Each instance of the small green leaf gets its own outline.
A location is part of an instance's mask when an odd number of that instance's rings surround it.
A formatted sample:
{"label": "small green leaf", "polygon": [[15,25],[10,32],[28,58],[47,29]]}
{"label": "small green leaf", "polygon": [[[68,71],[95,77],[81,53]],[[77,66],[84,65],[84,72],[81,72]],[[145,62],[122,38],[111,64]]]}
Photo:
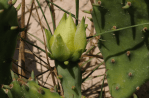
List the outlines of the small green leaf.
{"label": "small green leaf", "polygon": [[70,52],[72,55],[75,50],[74,49],[74,38],[76,30],[76,26],[70,14],[68,18],[67,18],[64,30],[62,30],[60,34],[62,37],[64,41],[64,42],[67,46],[70,51]]}
{"label": "small green leaf", "polygon": [[62,18],[59,23],[59,24],[56,29],[54,33],[54,35],[60,34],[59,33],[64,31],[66,21],[67,17],[67,16],[65,12]]}
{"label": "small green leaf", "polygon": [[50,43],[49,45],[50,41],[49,43],[51,36],[52,38],[51,32],[46,29],[45,28],[46,39],[47,47],[49,51],[51,51],[50,47]]}
{"label": "small green leaf", "polygon": [[86,38],[85,25],[85,19],[83,18],[81,22],[78,26],[75,34],[74,40],[74,44],[75,50],[79,50],[82,49],[82,53],[83,52],[85,48],[87,43]]}
{"label": "small green leaf", "polygon": [[62,18],[59,23],[59,24],[56,29],[53,35],[53,38],[52,36],[49,43],[49,47],[51,47],[55,39],[55,35],[56,36],[62,32],[64,32],[66,20],[67,18],[67,16],[65,12]]}
{"label": "small green leaf", "polygon": [[57,59],[59,61],[66,61],[70,56],[70,52],[63,40],[60,34],[58,34],[55,39],[51,47],[51,51],[54,58],[55,59]]}

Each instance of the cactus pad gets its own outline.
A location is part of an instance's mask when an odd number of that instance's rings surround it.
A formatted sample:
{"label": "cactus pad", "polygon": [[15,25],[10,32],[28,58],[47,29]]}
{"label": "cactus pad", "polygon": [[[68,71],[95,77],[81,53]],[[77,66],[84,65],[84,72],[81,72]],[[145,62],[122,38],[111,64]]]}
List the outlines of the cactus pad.
{"label": "cactus pad", "polygon": [[60,78],[64,91],[64,94],[65,98],[81,98],[81,87],[82,79],[81,70],[79,66],[78,67],[78,62],[74,62],[68,61],[63,62],[55,61],[56,66],[59,76],[61,76],[61,80]]}
{"label": "cactus pad", "polygon": [[115,30],[117,29],[145,23],[149,23],[149,9],[148,11],[149,5],[149,1],[147,0],[96,0],[95,4],[93,5],[93,9],[92,13],[93,21],[95,25],[96,33],[99,34],[107,31],[114,30],[110,33],[102,34],[99,43],[100,52],[101,51],[105,61],[107,72],[107,78],[110,91],[112,97],[117,98],[128,98],[143,84],[149,79],[149,44],[148,46],[149,30],[148,32],[149,25],[143,25],[125,29],[117,31],[114,31]]}
{"label": "cactus pad", "polygon": [[5,85],[1,86],[3,87],[3,89],[8,96],[10,98],[62,98],[59,94],[55,92],[51,92],[50,89],[47,89],[40,86],[38,84],[36,81],[35,82],[33,76],[34,77],[32,74],[33,77],[31,78],[28,79],[30,80],[27,80],[23,78],[18,78],[18,76],[11,71],[11,73],[13,80],[10,84],[11,85]]}
{"label": "cactus pad", "polygon": [[[17,19],[17,10],[19,10],[14,7],[13,8],[13,4],[15,4],[16,0],[10,1],[12,0],[0,0],[0,20],[1,18],[0,25],[0,84],[8,84],[12,81],[10,71],[11,66],[11,62],[15,49],[16,44],[17,36],[18,35],[20,30],[21,30],[19,27]],[[4,93],[1,88],[0,90],[0,94],[2,98],[6,98],[4,97]]]}

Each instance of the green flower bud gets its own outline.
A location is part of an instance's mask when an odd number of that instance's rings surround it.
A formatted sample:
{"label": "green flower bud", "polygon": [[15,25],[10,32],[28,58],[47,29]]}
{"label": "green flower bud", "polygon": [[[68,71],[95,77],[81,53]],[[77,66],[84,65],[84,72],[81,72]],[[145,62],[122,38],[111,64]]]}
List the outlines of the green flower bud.
{"label": "green flower bud", "polygon": [[59,61],[66,61],[70,60],[71,61],[75,61],[79,60],[79,59],[81,55],[84,51],[86,47],[87,42],[86,40],[85,23],[85,19],[83,18],[80,24],[76,27],[76,26],[70,14],[68,18],[67,18],[66,14],[64,14],[52,37],[51,33],[47,30],[45,30],[47,41],[47,47],[51,55],[50,57]]}

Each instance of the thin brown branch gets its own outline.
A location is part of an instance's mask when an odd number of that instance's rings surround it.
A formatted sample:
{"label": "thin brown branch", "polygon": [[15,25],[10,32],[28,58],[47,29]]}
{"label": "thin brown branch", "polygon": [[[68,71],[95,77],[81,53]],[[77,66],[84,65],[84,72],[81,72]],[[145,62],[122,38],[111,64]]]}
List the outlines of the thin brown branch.
{"label": "thin brown branch", "polygon": [[32,13],[33,9],[33,6],[34,0],[32,0],[31,8],[29,18],[28,19],[26,28],[25,33],[26,35],[28,28],[29,24]]}
{"label": "thin brown branch", "polygon": [[81,56],[82,57],[94,57],[98,58],[103,59],[103,56],[101,55],[96,55],[90,54],[86,54]]}
{"label": "thin brown branch", "polygon": [[[44,33],[44,32],[43,28],[41,24],[41,20],[39,16],[39,14],[37,10],[36,8],[36,11],[40,24],[43,35],[44,43],[46,54],[48,64],[49,68],[52,73],[51,72],[53,83],[55,86],[56,84],[53,71],[50,65],[48,57],[46,43]],[[34,3],[35,7],[36,7],[35,1]]]}
{"label": "thin brown branch", "polygon": [[[24,41],[20,39],[20,43],[19,52],[18,65],[24,68],[25,70],[25,58],[24,47],[25,49],[24,45]],[[24,28],[25,26],[25,0],[22,0],[22,7],[21,20],[21,28]],[[25,76],[25,71],[19,67],[18,68],[18,73],[24,76]],[[23,30],[23,32],[21,32],[21,37],[25,39],[26,38],[26,34]]]}
{"label": "thin brown branch", "polygon": [[[50,9],[51,9],[54,22],[56,28],[55,14],[54,5],[52,4],[50,4]],[[53,27],[53,32],[54,30],[54,25]],[[50,1],[53,2],[53,0]]]}
{"label": "thin brown branch", "polygon": [[[35,20],[36,22],[37,20],[37,23],[41,24],[40,23],[38,20],[37,16],[33,13],[32,12],[32,16]],[[45,28],[44,24],[45,26],[45,24],[41,22],[42,27]],[[27,10],[31,12],[31,11],[26,5]]]}
{"label": "thin brown branch", "polygon": [[[60,88],[61,96],[64,96],[64,94],[61,83],[59,79],[56,80],[58,81]],[[54,67],[54,71],[56,75],[57,76],[58,76],[57,73],[56,67],[55,69]]]}

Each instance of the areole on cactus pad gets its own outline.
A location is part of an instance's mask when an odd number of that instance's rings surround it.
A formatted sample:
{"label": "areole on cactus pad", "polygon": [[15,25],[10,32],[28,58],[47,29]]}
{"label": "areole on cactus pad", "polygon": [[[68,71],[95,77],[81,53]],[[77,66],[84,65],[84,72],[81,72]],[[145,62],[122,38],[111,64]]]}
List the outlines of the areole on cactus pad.
{"label": "areole on cactus pad", "polygon": [[94,5],[93,6],[93,10],[91,11],[97,35],[107,31],[114,30],[110,33],[108,33],[101,35],[99,42],[99,48],[104,58],[107,72],[106,71],[108,83],[111,95],[115,98],[128,98],[143,84],[149,79],[149,40],[148,42],[149,36],[149,25],[144,25],[126,29],[118,31],[114,31],[117,29],[145,23],[149,23],[149,1],[147,0],[94,0],[96,1]]}

